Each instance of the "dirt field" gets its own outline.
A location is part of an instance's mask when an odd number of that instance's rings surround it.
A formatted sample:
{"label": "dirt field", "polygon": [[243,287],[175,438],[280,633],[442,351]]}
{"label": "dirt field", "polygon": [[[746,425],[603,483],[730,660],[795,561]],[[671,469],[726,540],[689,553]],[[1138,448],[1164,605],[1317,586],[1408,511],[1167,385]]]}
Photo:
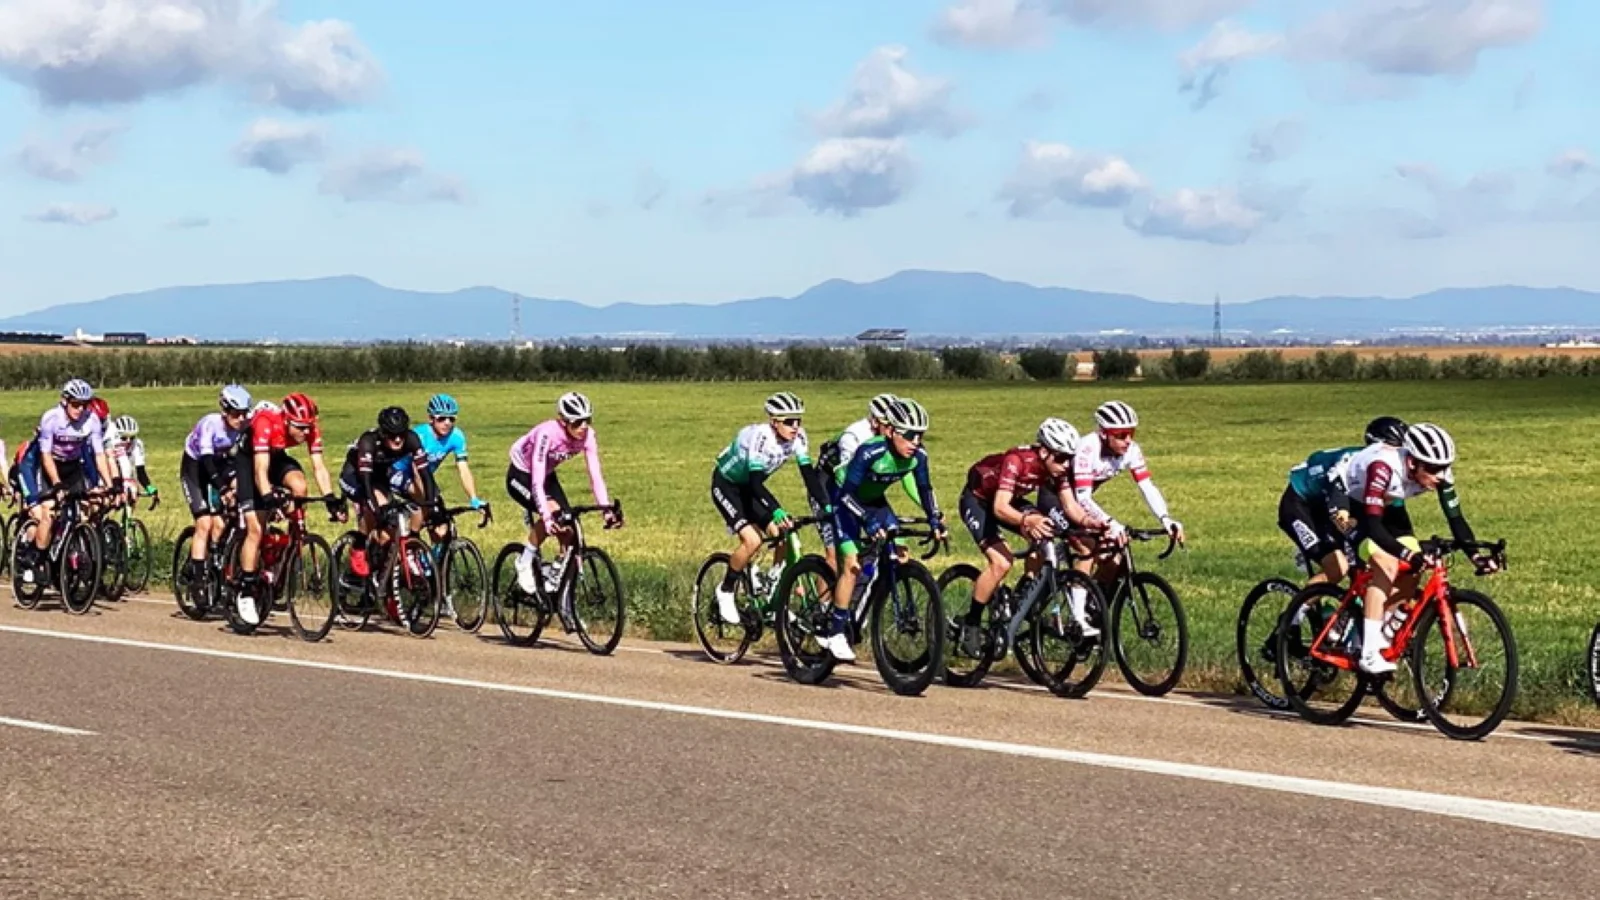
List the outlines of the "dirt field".
{"label": "dirt field", "polygon": [[[1361,358],[1385,357],[1397,355],[1420,355],[1435,359],[1439,359],[1479,354],[1489,354],[1508,359],[1536,356],[1570,356],[1579,359],[1600,356],[1600,347],[1574,348],[1549,348],[1538,346],[1453,345],[1449,346],[1411,346],[1303,347],[1262,348],[1223,348],[1209,350],[1214,363],[1222,363],[1259,349],[1280,350],[1286,359],[1308,358],[1323,350],[1337,352],[1353,351]],[[1142,360],[1158,359],[1170,355],[1170,350],[1139,351]]]}

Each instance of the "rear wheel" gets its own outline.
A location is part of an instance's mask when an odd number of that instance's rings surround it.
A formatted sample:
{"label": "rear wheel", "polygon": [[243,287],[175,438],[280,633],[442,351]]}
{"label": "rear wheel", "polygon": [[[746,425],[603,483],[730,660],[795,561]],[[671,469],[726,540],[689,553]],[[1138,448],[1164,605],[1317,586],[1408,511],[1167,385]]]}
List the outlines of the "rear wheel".
{"label": "rear wheel", "polygon": [[154,557],[149,532],[144,522],[138,519],[131,519],[125,532],[125,591],[132,593],[142,593],[147,590],[153,573]]}
{"label": "rear wheel", "polygon": [[92,609],[95,597],[101,586],[101,532],[92,525],[81,523],[71,527],[61,549],[58,584],[66,611],[76,615],[85,615]]}
{"label": "rear wheel", "polygon": [[[1298,715],[1316,724],[1335,725],[1345,722],[1360,705],[1369,688],[1369,678],[1354,668],[1354,657],[1350,656],[1352,668],[1344,668],[1312,657],[1311,648],[1318,645],[1325,653],[1349,646],[1346,635],[1363,627],[1360,611],[1353,602],[1341,609],[1342,589],[1332,584],[1315,584],[1303,589],[1281,614],[1276,643],[1277,668],[1282,694]],[[1322,636],[1322,644],[1315,643]]]}
{"label": "rear wheel", "polygon": [[306,534],[300,541],[298,552],[286,568],[284,591],[292,628],[302,640],[314,642],[325,638],[337,617],[337,607],[333,596],[332,575],[332,553],[325,539],[316,534]]}
{"label": "rear wheel", "polygon": [[870,619],[872,645],[877,668],[885,684],[898,696],[915,696],[924,693],[944,664],[944,649],[947,626],[938,585],[929,571],[915,560],[899,565],[892,592],[885,590],[872,605]]}
{"label": "rear wheel", "polygon": [[[692,599],[692,617],[697,638],[704,651],[714,661],[725,664],[737,663],[745,654],[752,643],[752,631],[744,621],[733,624],[722,622],[715,593],[724,580],[729,568],[729,553],[717,552],[706,559],[697,573]],[[754,616],[748,597],[748,577],[736,578],[735,601],[744,619]]]}
{"label": "rear wheel", "polygon": [[621,639],[625,624],[625,599],[620,578],[614,563],[604,551],[596,547],[585,547],[581,555],[581,565],[574,583],[569,588],[573,593],[573,611],[579,638],[589,651],[597,655],[610,655]]}
{"label": "rear wheel", "polygon": [[551,613],[537,594],[525,594],[519,585],[514,563],[525,545],[519,543],[512,543],[505,546],[498,555],[493,571],[493,594],[492,607],[497,622],[508,643],[518,646],[530,646],[536,642],[549,620]]}
{"label": "rear wheel", "polygon": [[819,556],[806,556],[786,568],[776,589],[775,608],[775,626],[780,657],[786,671],[796,682],[811,685],[820,684],[831,675],[836,662],[831,653],[821,646],[819,635],[831,615],[831,600],[836,579],[825,559]]}
{"label": "rear wheel", "polygon": [[204,620],[212,605],[201,594],[202,587],[193,582],[190,572],[190,560],[196,528],[190,526],[181,531],[174,547],[171,573],[171,583],[175,600],[181,612],[187,617],[196,621]]}
{"label": "rear wheel", "polygon": [[1181,678],[1186,664],[1188,645],[1187,621],[1184,609],[1172,587],[1160,576],[1147,572],[1136,572],[1131,579],[1122,579],[1110,610],[1110,640],[1124,679],[1139,693],[1149,696],[1162,696],[1172,690]]}
{"label": "rear wheel", "polygon": [[120,600],[124,591],[126,576],[126,538],[124,530],[119,522],[111,519],[104,519],[99,523],[97,531],[101,542],[101,573],[99,585],[100,594],[108,601]]}
{"label": "rear wheel", "polygon": [[1597,624],[1589,644],[1587,658],[1588,686],[1592,697],[1600,704],[1600,624]]}
{"label": "rear wheel", "polygon": [[240,581],[242,577],[241,556],[244,534],[241,529],[230,536],[222,549],[221,564],[215,595],[230,628],[235,634],[246,635],[253,634],[264,620],[270,608],[270,585],[258,574],[254,591],[258,595],[252,599],[256,622],[252,624],[242,616],[239,610],[242,587]]}
{"label": "rear wheel", "polygon": [[355,631],[365,628],[373,611],[366,598],[368,579],[357,576],[350,570],[350,555],[360,537],[359,533],[351,531],[340,536],[333,544],[330,553],[332,566],[330,584],[337,614],[335,620],[341,629]]}
{"label": "rear wheel", "polygon": [[1289,701],[1280,693],[1281,683],[1276,670],[1276,627],[1285,609],[1300,590],[1299,586],[1283,578],[1269,578],[1255,586],[1245,599],[1240,609],[1236,630],[1236,651],[1242,679],[1247,689],[1271,709],[1285,711],[1290,709]]}
{"label": "rear wheel", "polygon": [[[1446,736],[1460,740],[1480,740],[1494,731],[1509,712],[1516,695],[1519,669],[1514,635],[1502,611],[1489,597],[1474,591],[1451,588],[1449,604],[1455,614],[1449,620],[1441,618],[1434,604],[1421,609],[1410,649],[1416,692],[1427,718]],[[1453,664],[1446,650],[1453,646],[1456,658]]]}

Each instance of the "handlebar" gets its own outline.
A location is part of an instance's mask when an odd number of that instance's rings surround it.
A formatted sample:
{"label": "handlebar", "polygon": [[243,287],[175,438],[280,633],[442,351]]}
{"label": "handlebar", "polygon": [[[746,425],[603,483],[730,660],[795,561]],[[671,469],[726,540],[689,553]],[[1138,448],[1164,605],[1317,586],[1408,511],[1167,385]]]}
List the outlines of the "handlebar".
{"label": "handlebar", "polygon": [[[1124,529],[1129,541],[1146,542],[1167,538],[1168,546],[1158,555],[1157,559],[1164,560],[1173,554],[1178,547],[1176,534],[1162,529]],[[1096,531],[1075,528],[1067,530],[1062,537],[1077,538],[1094,542],[1101,547],[1107,543],[1107,532],[1102,530]]]}
{"label": "handlebar", "polygon": [[562,512],[561,521],[572,521],[583,515],[598,512],[611,512],[615,518],[615,524],[608,524],[606,528],[620,527],[624,520],[621,500],[614,499],[610,505],[571,506]]}
{"label": "handlebar", "polygon": [[[1435,536],[1421,543],[1424,555],[1441,560],[1455,553],[1462,553],[1474,558],[1475,564],[1481,558],[1486,556],[1488,561],[1493,563],[1495,568],[1502,570],[1508,568],[1505,538],[1492,542],[1475,540],[1471,541],[1459,541],[1449,538]],[[1486,574],[1485,566],[1480,563],[1475,566],[1479,574]]]}
{"label": "handlebar", "polygon": [[783,521],[790,527],[786,530],[780,530],[779,535],[763,537],[763,546],[770,546],[787,540],[789,535],[797,530],[816,525],[825,521],[822,517],[809,516],[805,517],[788,518]]}
{"label": "handlebar", "polygon": [[437,507],[434,512],[439,517],[452,520],[469,512],[481,513],[480,521],[477,526],[480,529],[486,528],[493,520],[492,510],[489,503],[483,503],[478,509],[474,509],[470,506],[454,507]]}

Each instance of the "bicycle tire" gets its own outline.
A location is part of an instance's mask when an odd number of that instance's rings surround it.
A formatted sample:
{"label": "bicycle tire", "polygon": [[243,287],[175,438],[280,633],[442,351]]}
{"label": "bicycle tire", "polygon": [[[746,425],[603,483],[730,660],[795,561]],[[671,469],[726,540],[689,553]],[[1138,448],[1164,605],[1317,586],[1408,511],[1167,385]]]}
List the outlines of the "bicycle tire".
{"label": "bicycle tire", "polygon": [[[625,628],[626,602],[623,586],[615,563],[603,549],[590,546],[582,550],[577,576],[569,589],[574,592],[572,611],[580,640],[591,653],[603,656],[612,654],[620,641]],[[589,619],[584,614],[585,608],[597,611],[614,612],[614,620],[609,629],[591,630]],[[584,602],[580,587],[591,583],[602,590],[593,604]],[[610,595],[604,594],[604,588],[609,583]]]}
{"label": "bicycle tire", "polygon": [[72,526],[62,544],[58,570],[57,587],[61,594],[64,608],[71,615],[85,615],[92,609],[101,585],[101,531],[90,524],[80,523]]}
{"label": "bicycle tire", "polygon": [[[965,623],[965,615],[970,608],[970,603],[963,605],[958,603],[945,605],[947,651],[944,656],[943,679],[946,685],[959,688],[972,688],[981,684],[995,661],[995,640],[992,611],[987,608],[983,613],[980,627],[983,637],[982,652],[976,657],[968,655],[960,646],[960,639]],[[942,599],[951,596],[951,586],[961,582],[975,582],[981,573],[977,567],[969,564],[958,564],[948,568],[939,576],[937,583]],[[973,589],[969,586],[965,590],[957,589],[955,595],[970,597]],[[962,609],[955,609],[954,605],[962,605]]]}
{"label": "bicycle tire", "polygon": [[1600,624],[1597,624],[1591,636],[1587,656],[1588,685],[1591,697],[1600,705]]}
{"label": "bicycle tire", "polygon": [[[326,539],[313,533],[302,536],[296,554],[285,567],[284,594],[292,629],[303,641],[319,642],[329,634],[339,613],[332,583],[333,577],[332,551]],[[309,597],[321,597],[317,605],[306,602]],[[320,612],[324,605],[326,612]]]}
{"label": "bicycle tire", "polygon": [[[753,641],[752,630],[743,622],[735,625],[721,621],[714,592],[720,586],[731,559],[730,554],[720,551],[711,554],[701,565],[697,572],[691,602],[691,615],[697,639],[706,655],[714,662],[729,665],[739,662],[747,652]],[[747,595],[748,578],[742,577],[736,580],[735,603]],[[748,602],[740,606],[742,619],[751,615]],[[725,641],[733,649],[724,649],[720,641]]]}
{"label": "bicycle tire", "polygon": [[126,536],[123,528],[116,520],[107,518],[100,521],[96,530],[101,543],[101,576],[99,582],[100,593],[109,602],[116,602],[122,598],[126,577]]}
{"label": "bicycle tire", "polygon": [[[1148,572],[1137,572],[1130,578],[1122,579],[1109,611],[1109,640],[1120,670],[1126,682],[1138,692],[1146,696],[1163,696],[1177,685],[1185,669],[1189,643],[1186,612],[1174,589],[1161,576]],[[1142,597],[1149,600],[1151,589],[1160,594],[1173,615],[1172,625],[1177,643],[1170,670],[1165,676],[1138,671],[1130,656],[1129,630],[1124,623],[1124,612],[1131,611],[1131,618],[1137,627],[1130,633],[1140,641],[1149,642],[1164,630],[1154,617],[1141,618],[1140,604],[1131,603],[1134,588],[1139,588]],[[1153,606],[1146,613],[1156,611]]]}
{"label": "bicycle tire", "polygon": [[[1300,586],[1286,579],[1273,577],[1263,580],[1250,591],[1240,608],[1236,628],[1236,652],[1242,681],[1247,690],[1270,709],[1287,712],[1292,710],[1288,699],[1271,688],[1283,685],[1276,672],[1276,628],[1285,608],[1301,590]],[[1257,673],[1252,657],[1268,646],[1272,648],[1273,658],[1267,660],[1262,652],[1260,661],[1272,667],[1270,686]],[[1271,624],[1265,643],[1259,646],[1250,626],[1253,617],[1258,613]]]}
{"label": "bicycle tire", "polygon": [[[1443,734],[1455,740],[1481,740],[1493,732],[1509,713],[1517,693],[1519,670],[1516,642],[1509,623],[1503,612],[1491,598],[1475,591],[1451,588],[1450,602],[1453,607],[1477,607],[1486,615],[1501,639],[1504,648],[1506,682],[1488,715],[1476,725],[1462,726],[1448,719],[1442,704],[1454,700],[1471,701],[1459,686],[1460,674],[1466,667],[1455,667],[1447,678],[1453,685],[1442,699],[1427,693],[1426,662],[1427,637],[1439,618],[1437,606],[1430,605],[1421,610],[1410,649],[1415,687],[1429,721]],[[1475,647],[1483,647],[1482,634],[1474,635],[1469,633],[1467,639]]]}
{"label": "bicycle tire", "polygon": [[196,529],[191,525],[181,531],[174,546],[172,567],[170,579],[174,597],[180,611],[186,617],[195,621],[205,620],[211,606],[209,602],[203,606],[194,602],[194,588],[187,573],[191,549]]}
{"label": "bicycle tire", "polygon": [[359,631],[369,623],[373,610],[365,602],[366,579],[360,578],[349,572],[349,555],[360,536],[357,531],[347,531],[336,539],[331,548],[330,557],[332,569],[332,579],[330,583],[337,612],[335,621],[342,630]]}
{"label": "bicycle tire", "polygon": [[[1108,616],[1104,596],[1095,580],[1082,573],[1070,569],[1058,571],[1054,589],[1030,610],[1031,628],[1030,654],[1046,688],[1057,697],[1077,699],[1087,695],[1100,681],[1108,664],[1107,651]],[[1075,586],[1085,590],[1084,611],[1086,621],[1102,631],[1098,637],[1084,638],[1069,618],[1063,619],[1059,630],[1046,619],[1051,597],[1059,597],[1056,604],[1070,604],[1070,591]],[[1051,666],[1051,659],[1058,654],[1046,654],[1045,639],[1053,634],[1060,635],[1073,651],[1063,666]]]}
{"label": "bicycle tire", "polygon": [[[259,599],[253,599],[257,612],[257,622],[253,624],[243,620],[238,611],[239,580],[241,573],[241,557],[244,534],[242,528],[228,538],[222,551],[220,571],[216,573],[217,582],[215,592],[216,602],[220,605],[229,628],[238,635],[245,636],[253,634],[265,620],[262,611],[263,604],[270,609],[271,603],[262,604]],[[269,587],[258,575],[258,592]]]}
{"label": "bicycle tire", "polygon": [[[1291,707],[1304,720],[1321,725],[1338,725],[1349,719],[1360,705],[1371,686],[1371,678],[1358,670],[1345,670],[1317,660],[1300,666],[1301,658],[1291,652],[1290,634],[1299,636],[1299,626],[1292,622],[1297,611],[1321,598],[1332,600],[1336,604],[1343,599],[1344,590],[1334,585],[1319,582],[1302,589],[1281,615],[1277,628],[1277,672],[1283,692]],[[1349,696],[1329,709],[1313,706],[1312,701],[1323,685],[1334,683],[1345,678],[1353,679],[1354,686]],[[1307,670],[1311,673],[1303,684],[1296,682],[1293,676],[1302,670]],[[1317,636],[1313,631],[1312,641],[1300,641],[1308,649]],[[1356,615],[1357,609],[1346,610],[1346,615]],[[1292,658],[1298,663],[1293,668],[1287,664]],[[1320,627],[1313,618],[1314,628]]]}
{"label": "bicycle tire", "polygon": [[[551,616],[549,608],[535,595],[524,594],[517,582],[515,560],[525,546],[517,541],[504,546],[499,553],[493,571],[493,594],[492,607],[499,627],[507,642],[515,646],[528,647],[537,642]],[[524,611],[532,612],[533,622],[524,625],[520,620]],[[527,627],[527,634],[519,634],[517,629]]]}
{"label": "bicycle tire", "polygon": [[396,604],[401,616],[401,625],[409,635],[420,639],[430,637],[436,629],[442,614],[442,589],[431,551],[424,542],[413,537],[406,539],[398,564],[407,567],[400,572],[400,582],[409,596],[404,600],[396,597]]}
{"label": "bicycle tire", "polygon": [[149,530],[142,520],[135,518],[129,520],[129,526],[126,530],[127,548],[125,552],[127,563],[125,588],[129,593],[140,594],[147,590],[153,574],[153,556]]}
{"label": "bicycle tire", "polygon": [[[874,659],[881,679],[898,696],[916,696],[925,692],[943,667],[946,632],[946,621],[938,584],[926,567],[915,559],[898,566],[895,586],[897,590],[916,584],[927,593],[926,610],[916,610],[913,605],[910,615],[905,614],[905,606],[898,610],[887,593],[880,591],[870,610],[869,621]],[[908,658],[897,656],[889,649],[889,638],[893,635],[925,635],[926,646],[918,649],[915,656]]]}
{"label": "bicycle tire", "polygon": [[40,577],[49,570],[40,566],[34,566],[34,579],[31,583],[24,581],[19,567],[16,561],[16,555],[25,543],[30,543],[38,525],[30,520],[21,524],[13,536],[6,555],[12,560],[10,568],[13,592],[19,607],[28,610],[35,610],[42,600],[49,577]]}
{"label": "bicycle tire", "polygon": [[821,684],[831,675],[837,662],[829,652],[818,645],[815,650],[806,648],[808,640],[815,644],[815,635],[823,617],[831,614],[831,604],[821,604],[819,595],[810,591],[798,602],[792,602],[797,584],[804,577],[820,578],[826,586],[825,596],[831,596],[837,579],[824,557],[809,554],[787,567],[779,580],[775,602],[775,628],[780,658],[786,672],[798,683],[809,685]]}
{"label": "bicycle tire", "polygon": [[0,520],[0,547],[5,548],[5,552],[0,553],[0,577],[10,573],[12,562],[12,539],[14,531],[18,526],[17,513],[10,513]]}

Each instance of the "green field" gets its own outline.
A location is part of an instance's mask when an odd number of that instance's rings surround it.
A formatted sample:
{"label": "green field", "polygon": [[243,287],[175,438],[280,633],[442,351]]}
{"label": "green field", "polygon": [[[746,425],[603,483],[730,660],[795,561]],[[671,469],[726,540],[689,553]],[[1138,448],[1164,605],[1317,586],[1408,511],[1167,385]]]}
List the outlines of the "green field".
{"label": "green field", "polygon": [[[1600,590],[1588,559],[1595,545],[1592,518],[1600,507],[1600,384],[1582,380],[1190,386],[958,384],[801,384],[814,445],[862,414],[867,397],[883,388],[917,397],[933,415],[927,443],[940,496],[951,513],[968,465],[983,455],[1028,440],[1041,417],[1058,414],[1085,430],[1099,401],[1117,396],[1136,406],[1143,422],[1139,436],[1159,485],[1190,533],[1190,551],[1159,563],[1148,553],[1145,564],[1171,579],[1189,610],[1193,643],[1187,686],[1225,688],[1234,685],[1233,626],[1240,598],[1258,579],[1275,574],[1294,577],[1291,546],[1274,525],[1286,470],[1314,449],[1357,442],[1366,419],[1384,412],[1445,425],[1461,447],[1457,475],[1467,513],[1482,538],[1508,538],[1511,570],[1477,586],[1496,597],[1509,614],[1521,649],[1522,679],[1517,713],[1576,721],[1593,715],[1581,687],[1582,653],[1600,612]],[[594,534],[618,557],[630,595],[630,617],[637,633],[672,639],[690,638],[688,600],[694,571],[704,555],[730,543],[707,497],[711,460],[739,427],[762,418],[761,401],[775,385],[747,384],[579,385],[592,397],[607,479],[629,514],[625,531]],[[548,413],[564,385],[468,384],[449,388],[460,399],[480,490],[501,515],[489,533],[475,535],[489,556],[522,529],[502,485],[509,443]],[[158,542],[169,541],[188,520],[175,479],[182,440],[197,417],[214,408],[211,389],[126,389],[109,393],[114,413],[137,415],[165,504],[148,518]],[[420,417],[428,387],[381,384],[316,388],[330,445],[328,463],[336,478],[345,447],[385,404],[400,403]],[[0,433],[11,444],[26,437],[53,393],[9,391],[0,397]],[[1129,523],[1152,524],[1130,481],[1122,478],[1102,491],[1103,504]],[[1422,535],[1447,532],[1436,503],[1426,498],[1412,505]],[[803,507],[802,489],[792,467],[775,478],[774,489],[791,508]],[[576,503],[586,496],[582,463],[574,460],[562,468],[563,482]],[[953,514],[955,559],[978,556]],[[460,487],[447,465],[440,478],[449,496],[460,498]],[[257,396],[280,398],[285,388],[251,385]]]}

